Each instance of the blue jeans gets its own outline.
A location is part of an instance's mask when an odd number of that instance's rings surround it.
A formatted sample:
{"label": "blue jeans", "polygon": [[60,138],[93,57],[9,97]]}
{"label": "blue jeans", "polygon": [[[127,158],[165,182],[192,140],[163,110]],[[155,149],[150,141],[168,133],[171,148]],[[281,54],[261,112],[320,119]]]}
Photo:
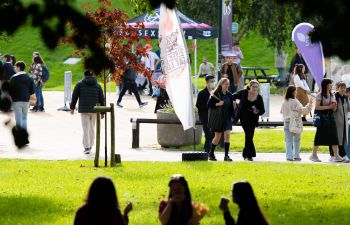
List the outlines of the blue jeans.
{"label": "blue jeans", "polygon": [[285,68],[277,68],[278,72],[278,77],[275,79],[279,80],[278,79],[281,81],[285,81],[286,77],[285,79]]}
{"label": "blue jeans", "polygon": [[27,117],[29,106],[29,102],[13,102],[13,105],[12,103],[14,114],[15,114],[16,126],[24,129],[27,130]]}
{"label": "blue jeans", "polygon": [[[350,158],[350,142],[349,144],[350,140],[350,129],[348,133],[348,138],[347,145],[345,147],[345,151],[347,156]],[[349,128],[350,128],[350,127],[348,124]]]}
{"label": "blue jeans", "polygon": [[35,93],[37,101],[36,104],[36,108],[39,109],[43,109],[44,107],[44,101],[43,97],[42,90],[43,85],[41,84],[39,85],[35,88]]}
{"label": "blue jeans", "polygon": [[[289,131],[289,122],[284,122],[284,131],[286,150],[286,158],[292,160],[296,158],[300,158],[299,154],[300,152],[300,140],[301,134],[299,134],[293,133]],[[293,151],[294,149],[294,153],[293,155]]]}

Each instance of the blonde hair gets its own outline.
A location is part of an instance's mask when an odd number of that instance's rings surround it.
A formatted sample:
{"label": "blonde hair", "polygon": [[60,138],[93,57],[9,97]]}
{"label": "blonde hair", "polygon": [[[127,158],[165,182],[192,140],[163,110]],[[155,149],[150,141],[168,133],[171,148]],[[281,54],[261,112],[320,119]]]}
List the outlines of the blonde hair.
{"label": "blonde hair", "polygon": [[222,87],[221,87],[223,83],[229,82],[228,83],[230,82],[228,78],[221,78],[216,86],[214,90],[214,93],[216,93],[220,91],[222,91]]}
{"label": "blonde hair", "polygon": [[257,84],[259,87],[260,85],[260,83],[256,80],[251,80],[246,87],[247,90],[249,90],[252,85]]}

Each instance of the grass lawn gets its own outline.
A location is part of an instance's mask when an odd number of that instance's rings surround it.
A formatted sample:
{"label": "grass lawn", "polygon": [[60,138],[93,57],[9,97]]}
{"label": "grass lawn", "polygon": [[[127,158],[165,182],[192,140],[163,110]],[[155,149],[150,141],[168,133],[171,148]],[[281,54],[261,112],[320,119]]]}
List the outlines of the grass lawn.
{"label": "grass lawn", "polygon": [[[222,215],[217,208],[221,195],[229,196],[232,182],[243,179],[250,181],[253,186],[261,206],[272,224],[284,225],[291,224],[305,225],[318,224],[350,224],[350,219],[348,215],[350,198],[348,194],[350,187],[349,177],[350,173],[348,166],[268,163],[225,163],[221,162],[215,163],[202,162],[198,163],[173,163],[127,162],[116,168],[92,168],[92,162],[84,161],[44,161],[12,160],[0,159],[0,224],[4,225],[23,224],[52,224],[59,225],[72,224],[76,209],[81,205],[86,195],[89,185],[96,176],[103,175],[113,178],[116,185],[121,207],[125,207],[126,201],[131,200],[134,204],[134,210],[130,215],[130,224],[150,225],[159,224],[157,220],[157,208],[159,200],[166,198],[168,191],[167,183],[171,175],[175,173],[183,173],[188,181],[194,201],[206,203],[210,209],[209,214],[203,219],[201,224],[208,225],[224,224]],[[230,204],[231,210],[236,217],[238,209],[235,205]]]}
{"label": "grass lawn", "polygon": [[[271,129],[267,128],[261,129],[256,129],[254,140],[255,146],[257,152],[272,153],[281,152],[285,152],[284,134],[282,126],[281,128]],[[308,129],[304,130],[301,136],[301,152],[311,152],[313,147],[313,143],[316,129]],[[245,137],[244,132],[232,132],[230,139],[231,144],[230,147],[230,151],[241,152],[244,147]],[[319,151],[321,153],[329,153],[328,147],[320,146]],[[204,142],[204,136],[202,139],[202,143],[196,146],[196,150],[202,151]],[[186,146],[179,148],[185,150],[192,149],[194,146]],[[218,147],[219,152],[224,150]]]}

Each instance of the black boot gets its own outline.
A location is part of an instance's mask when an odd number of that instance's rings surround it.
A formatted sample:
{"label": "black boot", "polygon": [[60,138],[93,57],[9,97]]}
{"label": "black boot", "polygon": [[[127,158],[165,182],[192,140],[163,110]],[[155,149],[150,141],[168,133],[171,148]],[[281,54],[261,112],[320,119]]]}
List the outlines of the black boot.
{"label": "black boot", "polygon": [[228,153],[229,151],[230,143],[229,142],[225,142],[225,154],[224,161],[231,161],[233,160],[229,157]]}
{"label": "black boot", "polygon": [[212,143],[211,145],[211,149],[209,153],[209,160],[212,161],[217,161],[217,160],[214,153],[216,147],[217,146]]}

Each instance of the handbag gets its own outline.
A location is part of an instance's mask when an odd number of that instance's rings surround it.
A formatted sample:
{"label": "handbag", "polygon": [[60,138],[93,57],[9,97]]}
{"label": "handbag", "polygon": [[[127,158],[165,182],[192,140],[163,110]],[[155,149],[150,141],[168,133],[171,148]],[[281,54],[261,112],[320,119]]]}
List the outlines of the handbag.
{"label": "handbag", "polygon": [[36,100],[37,102],[36,96],[37,95],[33,94],[31,95],[30,96],[29,105],[32,106],[36,106]]}
{"label": "handbag", "polygon": [[[210,107],[208,110],[208,121],[207,126],[212,129],[215,130],[220,130],[222,129],[223,121],[223,111],[222,107],[218,107],[212,108]],[[222,100],[220,99],[213,94],[212,96],[220,101]]]}
{"label": "handbag", "polygon": [[303,130],[303,123],[302,119],[299,115],[299,114],[296,110],[292,110],[292,114],[290,118],[289,127],[289,131],[293,133],[300,134]]}
{"label": "handbag", "polygon": [[[328,127],[330,126],[332,122],[331,121],[331,113],[333,113],[328,110],[316,110],[315,108],[313,119],[313,125],[316,127]],[[321,98],[321,107],[323,104],[323,95]]]}

